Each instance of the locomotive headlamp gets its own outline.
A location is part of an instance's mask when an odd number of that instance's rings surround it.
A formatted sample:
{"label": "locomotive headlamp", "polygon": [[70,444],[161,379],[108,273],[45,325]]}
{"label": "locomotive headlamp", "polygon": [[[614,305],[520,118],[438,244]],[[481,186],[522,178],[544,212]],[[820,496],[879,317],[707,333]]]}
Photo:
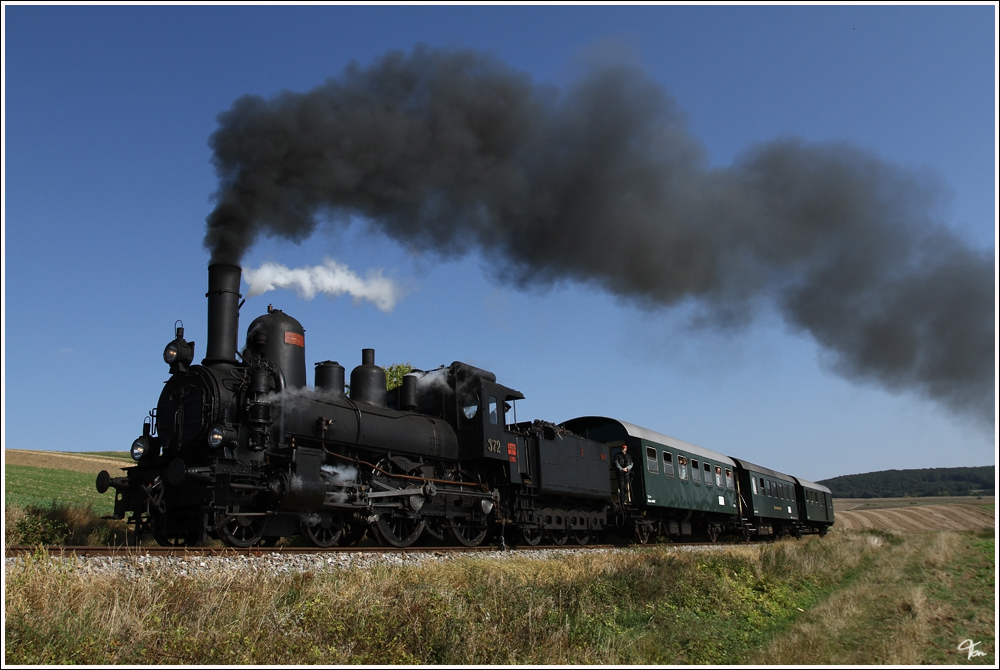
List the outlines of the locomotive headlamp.
{"label": "locomotive headlamp", "polygon": [[177,326],[175,333],[175,339],[166,346],[163,353],[163,359],[170,366],[170,370],[172,374],[179,372],[186,372],[188,366],[193,361],[194,353],[194,343],[186,341],[183,336],[184,331],[183,326]]}
{"label": "locomotive headlamp", "polygon": [[227,430],[224,425],[217,424],[209,431],[208,438],[208,442],[211,447],[216,448],[235,443],[235,436],[231,430]]}
{"label": "locomotive headlamp", "polygon": [[143,436],[136,439],[132,444],[130,451],[131,456],[135,461],[139,461],[145,454],[151,451],[150,445],[148,439],[144,436]]}
{"label": "locomotive headlamp", "polygon": [[218,426],[214,426],[210,432],[208,439],[209,443],[213,448],[221,446],[225,440],[225,433],[224,429]]}
{"label": "locomotive headlamp", "polygon": [[189,343],[182,339],[171,341],[165,348],[163,354],[163,358],[166,363],[171,366],[171,372],[185,371],[187,366],[193,361],[193,343]]}

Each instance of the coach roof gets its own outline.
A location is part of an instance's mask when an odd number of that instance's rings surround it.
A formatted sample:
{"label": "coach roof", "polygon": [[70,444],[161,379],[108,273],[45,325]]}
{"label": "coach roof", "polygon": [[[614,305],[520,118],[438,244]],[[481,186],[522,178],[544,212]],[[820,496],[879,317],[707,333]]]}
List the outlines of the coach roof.
{"label": "coach roof", "polygon": [[796,477],[792,477],[801,485],[805,488],[822,492],[828,493],[832,495],[832,493],[830,489],[823,485],[819,484],[806,480]]}
{"label": "coach roof", "polygon": [[795,479],[791,476],[747,461],[743,459],[738,459],[734,458],[735,462],[742,468],[745,470],[768,476],[795,484]]}
{"label": "coach roof", "polygon": [[575,418],[563,422],[563,426],[576,433],[601,442],[625,441],[626,436],[636,438],[660,445],[680,450],[696,457],[735,466],[733,459],[719,452],[713,451],[658,432],[643,428],[627,422],[607,417],[593,416]]}

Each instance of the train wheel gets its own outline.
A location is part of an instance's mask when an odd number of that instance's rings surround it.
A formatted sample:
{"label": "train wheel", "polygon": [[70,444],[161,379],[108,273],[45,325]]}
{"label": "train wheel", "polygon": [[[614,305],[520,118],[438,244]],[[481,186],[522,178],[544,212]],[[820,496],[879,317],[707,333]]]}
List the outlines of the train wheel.
{"label": "train wheel", "polygon": [[313,525],[302,521],[301,530],[311,543],[318,547],[325,548],[336,546],[343,535],[346,523],[339,516],[335,517],[331,514],[325,513],[317,515],[318,519]]}
{"label": "train wheel", "polygon": [[533,528],[521,528],[520,531],[521,538],[524,543],[529,546],[537,546],[541,541],[544,534],[541,529]]}
{"label": "train wheel", "polygon": [[565,529],[557,529],[550,531],[549,535],[551,540],[554,545],[561,546],[565,545],[569,538],[569,531]]}
{"label": "train wheel", "polygon": [[137,521],[136,543],[138,547],[141,533],[149,531],[158,545],[165,547],[175,547],[192,546],[198,542],[198,532],[193,532],[169,534],[164,530],[165,520],[159,513],[152,513],[148,515],[142,515]]}
{"label": "train wheel", "polygon": [[474,547],[480,545],[487,535],[488,529],[485,523],[473,518],[454,518],[449,529],[453,537],[462,545],[468,547]]}
{"label": "train wheel", "polygon": [[636,539],[637,542],[644,545],[648,543],[651,535],[650,527],[640,524],[635,527]]}
{"label": "train wheel", "polygon": [[216,521],[217,531],[221,539],[230,546],[244,548],[257,545],[263,539],[264,525],[264,516],[258,515],[238,514],[234,515],[226,514],[219,514]]}
{"label": "train wheel", "polygon": [[714,525],[709,525],[707,529],[708,538],[710,542],[714,543],[718,541],[719,535],[719,528]]}
{"label": "train wheel", "polygon": [[376,522],[376,526],[381,537],[392,546],[403,548],[413,545],[423,533],[426,523],[423,519],[416,519],[400,516],[394,516],[388,512],[379,516]]}
{"label": "train wheel", "polygon": [[576,543],[582,546],[588,544],[590,540],[590,532],[586,530],[573,531],[572,536]]}

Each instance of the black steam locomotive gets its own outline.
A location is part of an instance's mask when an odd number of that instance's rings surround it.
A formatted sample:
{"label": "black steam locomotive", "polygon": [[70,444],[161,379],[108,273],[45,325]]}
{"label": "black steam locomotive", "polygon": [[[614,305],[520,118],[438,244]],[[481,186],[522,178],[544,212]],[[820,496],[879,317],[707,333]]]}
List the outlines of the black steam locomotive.
{"label": "black steam locomotive", "polygon": [[[713,540],[726,533],[746,537],[825,532],[833,522],[832,496],[827,488],[622,422],[602,417],[580,417],[558,425],[541,421],[509,422],[511,405],[524,395],[498,383],[494,374],[464,363],[406,374],[400,387],[387,392],[385,371],[374,363],[374,351],[366,348],[345,392],[345,368],[333,361],[316,362],[314,386],[307,386],[303,327],[293,318],[272,308],[249,324],[243,353],[237,357],[240,267],[217,264],[209,267],[207,352],[200,365],[193,364],[194,347],[179,326],[163,354],[171,375],[130,451],[135,464],[117,478],[102,470],[96,481],[100,493],[115,488],[115,518],[127,518],[138,536],[149,533],[162,545],[187,545],[215,538],[236,547],[272,544],[284,536],[301,535],[319,547],[354,544],[368,533],[390,546],[407,547],[422,539],[474,546],[492,538],[524,545],[586,543],[612,534],[644,543],[655,537],[701,536]],[[615,466],[625,446],[636,455],[633,468],[624,473]]]}

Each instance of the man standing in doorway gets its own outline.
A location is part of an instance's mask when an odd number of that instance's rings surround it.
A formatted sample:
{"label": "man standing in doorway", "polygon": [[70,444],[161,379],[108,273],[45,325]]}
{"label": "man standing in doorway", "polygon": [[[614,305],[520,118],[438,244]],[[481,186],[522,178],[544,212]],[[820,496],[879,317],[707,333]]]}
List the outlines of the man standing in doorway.
{"label": "man standing in doorway", "polygon": [[619,492],[620,500],[623,505],[631,503],[631,470],[633,466],[633,462],[628,453],[628,448],[627,444],[623,444],[620,452],[617,453],[614,458],[615,465],[618,470],[619,482]]}

